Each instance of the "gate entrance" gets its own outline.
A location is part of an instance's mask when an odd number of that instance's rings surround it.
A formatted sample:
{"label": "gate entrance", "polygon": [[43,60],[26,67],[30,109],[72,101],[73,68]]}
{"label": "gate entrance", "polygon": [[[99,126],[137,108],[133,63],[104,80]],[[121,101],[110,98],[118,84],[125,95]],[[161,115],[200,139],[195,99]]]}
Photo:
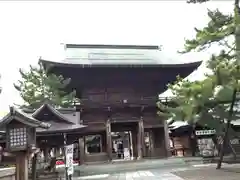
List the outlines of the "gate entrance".
{"label": "gate entrance", "polygon": [[121,132],[112,132],[112,149],[113,159],[120,159],[129,160],[133,159],[132,154],[132,142],[131,131],[125,131]]}
{"label": "gate entrance", "polygon": [[127,122],[122,123],[111,123],[111,127],[112,133],[111,131],[112,139],[112,150],[113,160],[132,160],[137,157],[137,132],[136,132],[138,123],[134,122]]}

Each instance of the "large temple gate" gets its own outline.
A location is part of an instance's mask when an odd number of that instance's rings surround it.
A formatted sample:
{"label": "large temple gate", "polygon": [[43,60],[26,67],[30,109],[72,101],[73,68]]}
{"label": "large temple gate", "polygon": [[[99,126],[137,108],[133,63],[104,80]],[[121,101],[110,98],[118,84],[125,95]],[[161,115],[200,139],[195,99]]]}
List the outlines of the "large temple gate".
{"label": "large temple gate", "polygon": [[62,62],[56,62],[40,59],[40,61],[49,72],[62,75],[67,78],[71,78],[71,85],[65,89],[70,90],[75,89],[81,102],[77,109],[80,115],[80,123],[86,126],[83,131],[79,132],[81,135],[79,142],[80,156],[80,162],[83,163],[95,161],[110,161],[115,159],[116,144],[120,141],[121,151],[124,151],[127,147],[130,159],[136,158],[140,159],[144,157],[150,158],[163,157],[168,156],[170,151],[169,144],[168,129],[166,123],[157,116],[156,102],[158,101],[158,94],[167,89],[166,84],[175,80],[177,75],[184,77],[188,75],[202,63],[198,62],[183,64],[169,64],[165,59],[161,59],[161,53],[158,46],[107,45],[66,44],[64,48],[66,56]]}
{"label": "large temple gate", "polygon": [[65,89],[68,91],[76,90],[78,98],[81,100],[80,105],[76,105],[75,108],[59,109],[55,109],[46,103],[36,111],[28,112],[28,115],[37,119],[51,124],[51,128],[44,131],[37,131],[37,139],[39,147],[45,151],[46,157],[50,149],[58,150],[63,147],[64,135],[66,135],[68,144],[76,143],[76,158],[79,160],[80,164],[99,161],[111,161],[119,158],[115,154],[116,148],[116,144],[122,143],[122,151],[126,152],[128,159],[155,158],[159,158],[168,156],[170,152],[169,145],[168,128],[165,121],[158,117],[156,103],[159,100],[158,95],[167,89],[166,84],[175,81],[177,74],[184,78],[188,75],[202,63],[196,62],[184,64],[178,64],[170,63],[165,59],[161,59],[161,53],[158,46],[107,45],[90,45],[66,44],[64,49],[66,56],[62,61],[56,62],[40,59],[40,61],[49,73],[54,73],[71,79],[71,84]]}

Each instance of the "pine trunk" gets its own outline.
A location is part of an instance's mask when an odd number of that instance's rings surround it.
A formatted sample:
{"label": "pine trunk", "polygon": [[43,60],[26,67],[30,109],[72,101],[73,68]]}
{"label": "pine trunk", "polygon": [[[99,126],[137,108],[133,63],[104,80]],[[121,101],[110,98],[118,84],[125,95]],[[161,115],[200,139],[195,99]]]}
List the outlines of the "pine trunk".
{"label": "pine trunk", "polygon": [[217,169],[220,169],[222,164],[224,153],[225,149],[226,149],[228,142],[229,137],[228,139],[229,129],[231,124],[231,120],[233,113],[234,103],[235,105],[237,91],[235,89],[232,96],[232,100],[231,105],[229,111],[229,115],[225,130],[225,135],[223,141],[222,147],[220,153],[220,157],[217,165]]}

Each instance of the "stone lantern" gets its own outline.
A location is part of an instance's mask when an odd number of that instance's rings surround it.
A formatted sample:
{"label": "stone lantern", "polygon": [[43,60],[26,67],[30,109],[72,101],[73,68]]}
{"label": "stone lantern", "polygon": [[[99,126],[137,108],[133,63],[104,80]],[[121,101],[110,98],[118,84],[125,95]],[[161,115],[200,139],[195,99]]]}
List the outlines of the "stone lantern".
{"label": "stone lantern", "polygon": [[13,107],[10,107],[10,111],[0,122],[0,129],[5,131],[6,133],[6,151],[11,153],[16,156],[16,180],[28,180],[28,158],[30,155],[30,153],[36,149],[36,128],[48,128],[51,126],[50,125],[37,120],[31,116],[28,115],[18,110]]}

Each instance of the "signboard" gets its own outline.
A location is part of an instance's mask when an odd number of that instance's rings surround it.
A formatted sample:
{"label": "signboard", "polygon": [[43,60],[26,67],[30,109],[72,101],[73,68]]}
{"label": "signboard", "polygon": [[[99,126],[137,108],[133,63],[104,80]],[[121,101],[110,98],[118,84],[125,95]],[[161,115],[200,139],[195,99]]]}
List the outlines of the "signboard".
{"label": "signboard", "polygon": [[[239,139],[235,138],[231,139],[230,140],[230,144],[233,145],[239,145],[240,144]],[[217,136],[217,140],[218,144],[223,144],[223,139],[220,135],[218,138]]]}
{"label": "signboard", "polygon": [[65,147],[66,153],[66,163],[67,171],[68,175],[73,175],[74,171],[73,162],[73,157],[74,145],[72,144],[70,145],[69,145]]}
{"label": "signboard", "polygon": [[216,133],[216,131],[214,130],[199,130],[195,132],[197,136],[198,135],[212,135]]}
{"label": "signboard", "polygon": [[200,154],[201,155],[206,157],[207,156],[213,156],[217,155],[217,148],[216,150],[215,145],[212,139],[213,138],[205,138],[201,139],[198,139],[197,144],[198,142],[198,147]]}
{"label": "signboard", "polygon": [[126,160],[130,160],[130,153],[128,148],[124,148],[124,159]]}

